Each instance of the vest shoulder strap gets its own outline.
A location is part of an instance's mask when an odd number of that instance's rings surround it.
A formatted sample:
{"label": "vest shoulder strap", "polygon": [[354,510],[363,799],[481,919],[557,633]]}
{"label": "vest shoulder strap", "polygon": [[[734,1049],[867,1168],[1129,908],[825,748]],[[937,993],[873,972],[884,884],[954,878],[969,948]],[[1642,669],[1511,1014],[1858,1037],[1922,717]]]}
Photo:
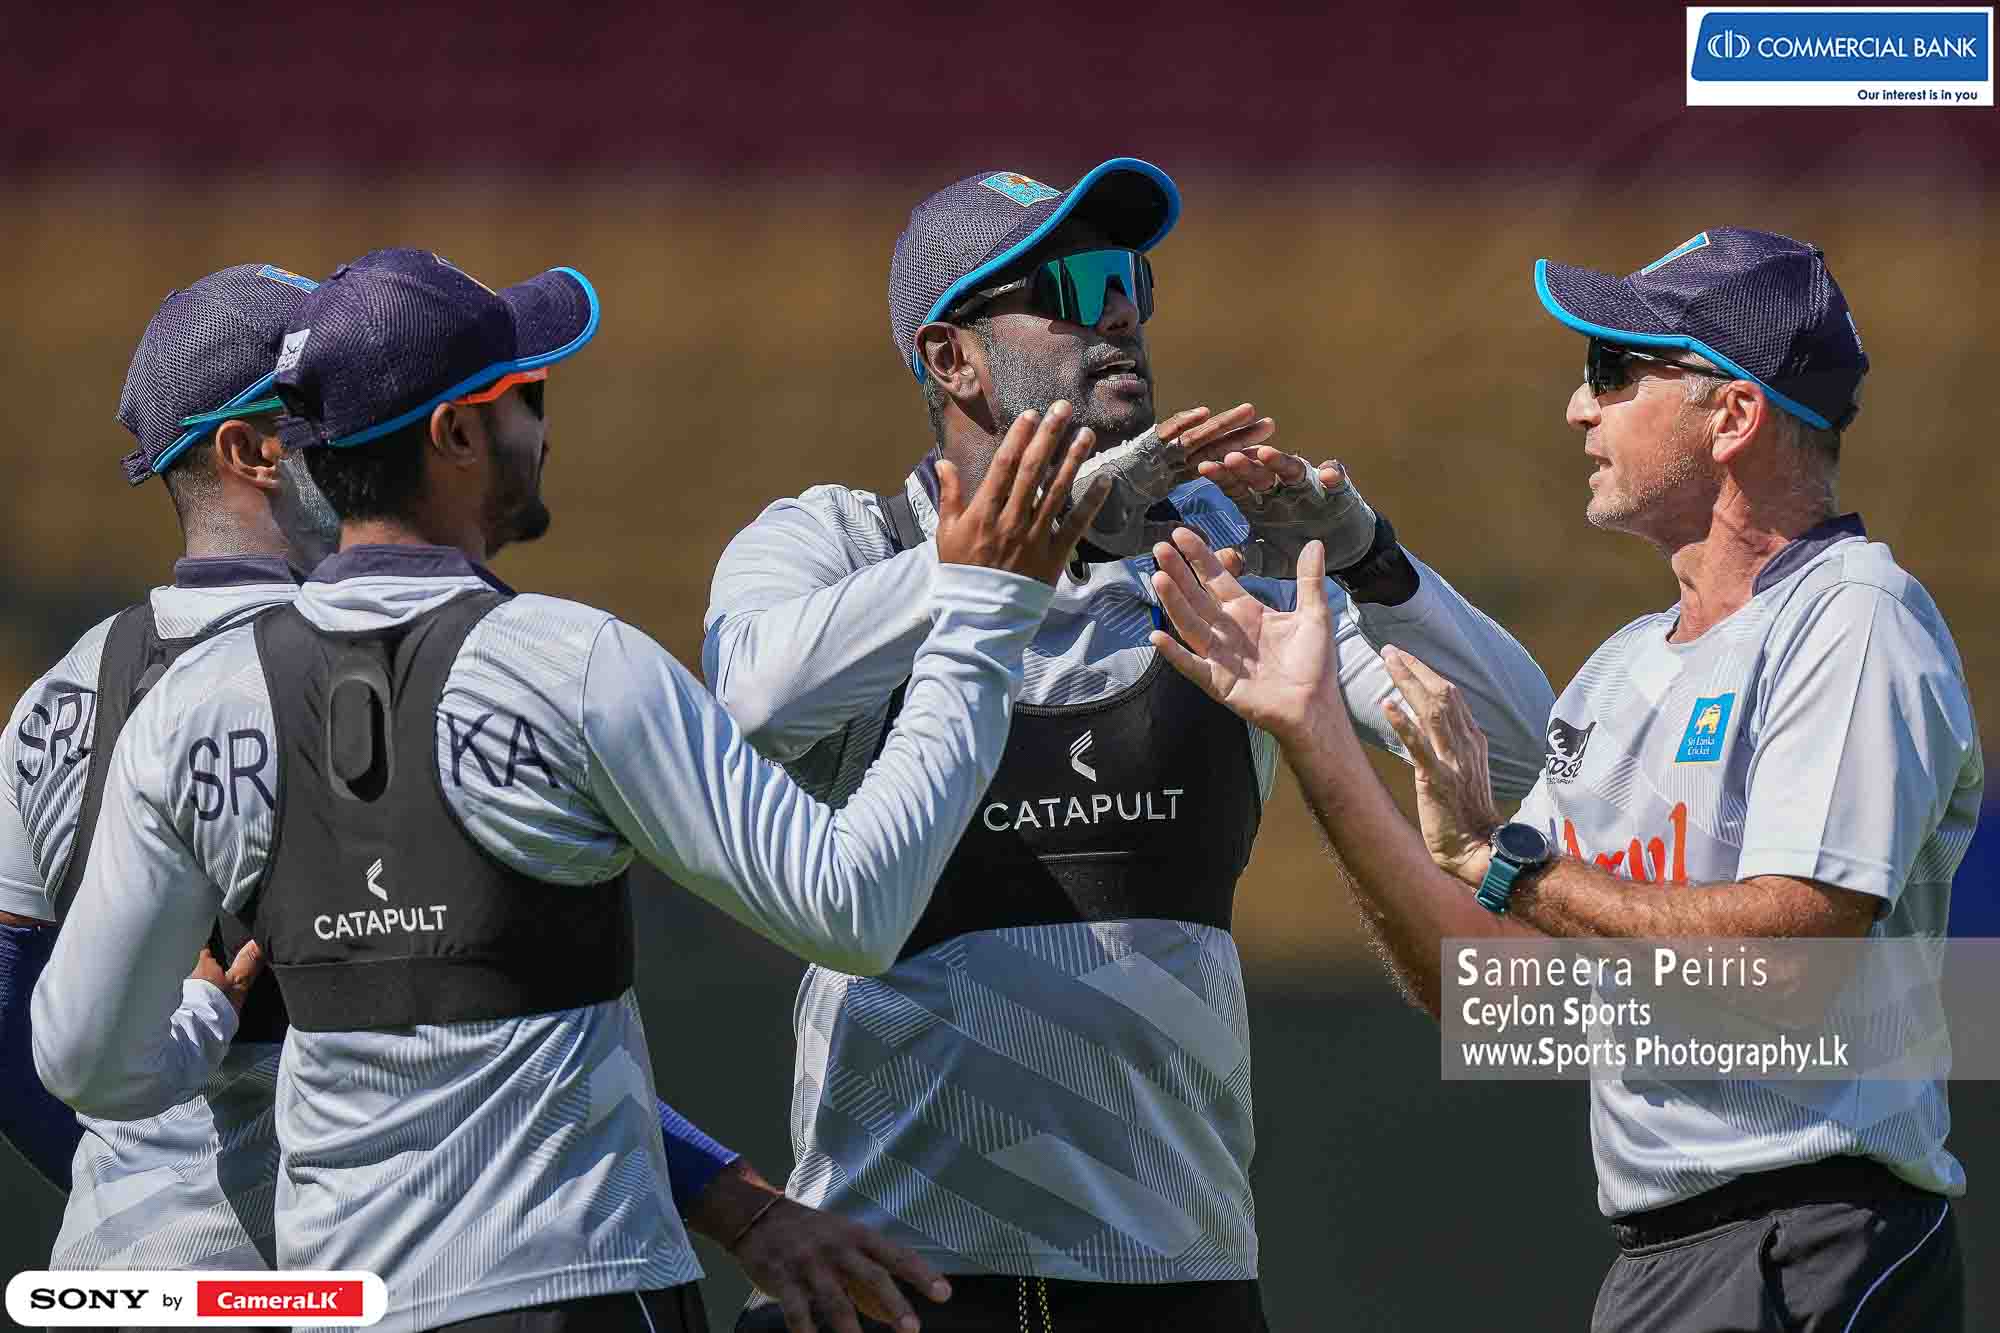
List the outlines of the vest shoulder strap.
{"label": "vest shoulder strap", "polygon": [[148,663],[158,642],[150,602],[142,602],[123,611],[114,619],[105,641],[100,662],[89,761],[83,798],[67,867],[53,897],[58,918],[65,916],[81,885],[87,866],[88,854],[102,807],[102,799],[115,742],[139,697],[158,678]]}
{"label": "vest shoulder strap", "polygon": [[892,492],[879,493],[877,498],[889,526],[891,538],[896,552],[913,549],[923,544],[924,538],[912,504],[905,490],[899,488]]}

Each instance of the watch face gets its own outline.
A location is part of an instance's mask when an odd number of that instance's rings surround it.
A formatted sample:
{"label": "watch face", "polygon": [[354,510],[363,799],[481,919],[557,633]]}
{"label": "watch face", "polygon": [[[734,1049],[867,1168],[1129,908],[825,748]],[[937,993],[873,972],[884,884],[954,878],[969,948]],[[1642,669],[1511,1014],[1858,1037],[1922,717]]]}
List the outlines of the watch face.
{"label": "watch face", "polygon": [[1496,850],[1508,859],[1522,865],[1535,865],[1549,859],[1549,844],[1547,838],[1531,824],[1509,823],[1502,826],[1493,837]]}

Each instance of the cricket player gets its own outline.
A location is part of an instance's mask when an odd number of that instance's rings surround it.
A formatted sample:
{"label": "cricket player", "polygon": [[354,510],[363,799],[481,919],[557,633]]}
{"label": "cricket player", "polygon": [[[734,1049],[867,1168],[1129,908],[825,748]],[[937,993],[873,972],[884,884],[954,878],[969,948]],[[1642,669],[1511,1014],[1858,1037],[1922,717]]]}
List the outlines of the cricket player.
{"label": "cricket player", "polygon": [[[150,322],[129,369],[118,417],[139,444],[123,463],[132,485],[159,476],[176,509],[185,549],[171,584],[93,629],[21,699],[0,745],[0,969],[9,1064],[0,1091],[9,1141],[68,1198],[52,1267],[258,1269],[271,1264],[278,1151],[272,1101],[285,1018],[282,1000],[238,922],[219,922],[173,1021],[227,1054],[199,1094],[158,1117],[128,1122],[79,1117],[44,1090],[31,1065],[28,998],[55,941],[57,923],[81,879],[116,739],[131,708],[172,661],[205,638],[292,600],[302,574],[335,548],[340,525],[295,452],[280,443],[272,368],[286,326],[316,283],[277,266],[249,264],[222,270],[168,296]],[[778,1195],[754,1168],[662,1103],[660,1113],[672,1189],[690,1226],[726,1246],[757,1280],[789,1288],[841,1280],[878,1250],[907,1265],[912,1259],[850,1223],[789,1204],[772,1209],[745,1233],[743,1223]]]}
{"label": "cricket player", "polygon": [[[496,548],[546,530],[544,379],[597,332],[598,297],[579,273],[559,268],[497,293],[428,251],[381,251],[336,271],[294,315],[276,356],[276,389],[311,438],[307,466],[341,524],[341,545],[286,606],[189,651],[135,708],[116,749],[84,880],[33,1001],[35,1063],[52,1092],[92,1116],[152,1115],[200,1086],[214,1052],[167,1025],[180,973],[218,910],[245,919],[282,987],[291,1024],[277,1078],[279,1267],[374,1270],[390,1292],[386,1327],[703,1328],[697,1265],[670,1197],[647,1044],[631,989],[636,955],[624,871],[637,854],[770,939],[812,958],[866,972],[892,960],[1001,754],[1022,648],[1093,505],[1054,521],[1091,441],[1049,420],[1024,419],[977,494],[950,489],[947,555],[935,573],[937,630],[922,652],[906,715],[870,781],[845,812],[830,812],[752,754],[728,718],[659,646],[605,613],[553,598],[512,595],[480,563]],[[843,1281],[880,1288],[869,1303],[907,1329],[917,1323],[875,1248],[838,1275],[810,1266],[801,1308],[852,1329]],[[949,1290],[925,1264],[890,1266],[935,1301]],[[773,1196],[743,1218],[738,1239],[787,1211]]]}
{"label": "cricket player", "polygon": [[338,524],[295,456],[278,441],[270,375],[279,335],[315,284],[273,264],[243,264],[214,273],[166,297],[145,330],[127,374],[117,417],[138,444],[123,460],[124,476],[134,486],[159,476],[175,508],[185,544],[169,585],[91,629],[16,705],[0,743],[0,930],[9,1034],[1,1094],[10,1142],[68,1197],[50,1267],[263,1269],[271,1263],[277,1145],[270,1108],[286,1015],[280,997],[236,923],[213,920],[196,972],[175,989],[182,1002],[171,1020],[215,1071],[163,1114],[129,1122],[75,1115],[43,1089],[29,1057],[29,996],[82,880],[114,743],[134,704],[174,660],[198,642],[292,599],[299,575],[334,547]]}
{"label": "cricket player", "polygon": [[[1869,365],[1853,317],[1818,248],[1772,233],[1716,227],[1625,278],[1538,261],[1535,288],[1548,313],[1589,339],[1585,378],[1566,408],[1591,463],[1589,522],[1640,537],[1665,554],[1682,591],[1677,605],[1632,621],[1592,656],[1549,714],[1549,763],[1513,823],[1499,821],[1484,773],[1485,741],[1458,685],[1409,654],[1385,654],[1401,692],[1388,717],[1415,758],[1423,836],[1410,829],[1358,753],[1318,606],[1273,615],[1186,529],[1156,583],[1181,638],[1155,641],[1191,681],[1277,736],[1412,995],[1437,1012],[1441,940],[1477,936],[1941,938],[1953,873],[1969,844],[1983,788],[1982,757],[1958,651],[1934,601],[1837,502],[1838,455]],[[1833,1080],[1777,1086],[1744,1077],[1674,1083],[1627,1073],[1590,1082],[1598,1199],[1622,1250],[1600,1289],[1592,1326],[1603,1333],[1694,1333],[1698,1330],[1951,1330],[1963,1328],[1963,1262],[1950,1200],[1965,1190],[1964,1170],[1944,1144],[1949,1118],[1943,1083]],[[1881,1021],[1913,1001],[1900,989]]]}
{"label": "cricket player", "polygon": [[[1411,643],[1464,671],[1494,743],[1494,783],[1518,795],[1534,782],[1550,689],[1526,651],[1402,548],[1334,464],[1315,468],[1266,444],[1276,426],[1247,405],[1215,416],[1199,408],[1156,422],[1145,320],[1154,312],[1150,251],[1175,225],[1181,196],[1159,168],[1124,157],[1099,165],[1066,191],[1008,171],[974,175],[923,200],[896,245],[888,289],[897,357],[921,387],[932,425],[931,453],[887,496],[826,484],[772,505],[731,543],[715,574],[703,664],[714,687],[757,746],[830,801],[851,800],[892,721],[908,712],[908,682],[926,633],[920,606],[939,562],[939,470],[978,474],[1021,406],[1059,399],[1108,446],[1081,473],[1118,479],[1024,660],[1025,687],[1002,765],[913,935],[881,977],[825,963],[807,971],[797,1004],[791,1195],[885,1230],[954,1276],[954,1301],[931,1325],[951,1329],[1261,1329],[1250,1168],[1254,1143],[1245,990],[1230,926],[1233,898],[1273,782],[1277,745],[1181,682],[1147,641],[1160,616],[1148,585],[1145,532],[1175,515],[1284,569],[1308,536],[1337,543],[1341,579],[1315,584],[1348,708],[1379,747],[1399,749],[1380,712],[1392,686],[1371,643]],[[739,1328],[777,1328],[775,1308],[752,1303]],[[1259,594],[1289,608],[1294,584],[1259,579]],[[1246,520],[1214,482],[1236,489],[1251,516]]]}

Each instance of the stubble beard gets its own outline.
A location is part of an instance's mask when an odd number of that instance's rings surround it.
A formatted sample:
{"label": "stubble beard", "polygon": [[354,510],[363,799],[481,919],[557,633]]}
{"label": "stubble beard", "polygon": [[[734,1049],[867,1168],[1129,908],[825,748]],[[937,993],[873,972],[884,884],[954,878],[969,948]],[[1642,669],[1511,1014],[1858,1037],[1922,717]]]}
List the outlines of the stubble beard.
{"label": "stubble beard", "polygon": [[1151,394],[1129,410],[1117,411],[1097,401],[1094,382],[1087,377],[1068,377],[1050,367],[1033,365],[1027,358],[992,355],[989,341],[988,371],[992,382],[996,423],[1003,431],[1024,411],[1044,412],[1055,400],[1068,400],[1073,407],[1072,427],[1089,427],[1097,437],[1097,449],[1107,448],[1137,437],[1155,422]]}
{"label": "stubble beard", "polygon": [[1669,434],[1668,455],[1652,473],[1628,481],[1614,460],[1612,486],[1592,496],[1586,511],[1587,522],[1600,530],[1622,532],[1675,546],[1688,535],[1678,531],[1693,524],[1704,530],[1720,486],[1717,469],[1687,412],[1679,413]]}

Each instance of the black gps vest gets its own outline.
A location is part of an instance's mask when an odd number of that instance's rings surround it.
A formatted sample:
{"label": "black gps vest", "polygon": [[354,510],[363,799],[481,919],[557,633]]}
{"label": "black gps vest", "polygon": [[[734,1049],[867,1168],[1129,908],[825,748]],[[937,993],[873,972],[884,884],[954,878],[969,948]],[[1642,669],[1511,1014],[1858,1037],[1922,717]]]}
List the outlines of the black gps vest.
{"label": "black gps vest", "polygon": [[[82,884],[115,745],[134,708],[180,656],[206,640],[276,608],[269,606],[251,607],[220,618],[191,637],[161,639],[149,600],[121,612],[113,621],[102,650],[86,783],[70,861],[53,899],[58,914],[64,917]],[[250,1042],[282,1042],[288,1023],[284,1000],[275,980],[268,971],[254,982],[241,1012],[235,1040]],[[212,928],[208,947],[226,969],[250,935],[243,921],[224,912]]]}
{"label": "black gps vest", "polygon": [[[1078,706],[1016,705],[1003,759],[900,957],[904,959],[965,933],[1021,926],[1144,918],[1168,919],[1230,929],[1235,886],[1248,860],[1261,817],[1261,799],[1246,725],[1157,657],[1137,682],[1107,698]],[[880,496],[898,550],[922,540],[905,494]],[[901,687],[891,701],[891,721],[903,704]]]}
{"label": "black gps vest", "polygon": [[497,592],[471,592],[411,620],[376,630],[340,634],[321,630],[295,608],[282,609],[258,621],[257,645],[274,712],[278,761],[275,840],[247,915],[282,988],[295,1026],[306,1031],[343,1031],[506,1018],[585,1006],[617,998],[631,985],[634,967],[632,919],[625,875],[594,885],[550,885],[507,867],[472,840],[447,803],[436,756],[441,700],[450,671],[471,628],[505,598]]}

